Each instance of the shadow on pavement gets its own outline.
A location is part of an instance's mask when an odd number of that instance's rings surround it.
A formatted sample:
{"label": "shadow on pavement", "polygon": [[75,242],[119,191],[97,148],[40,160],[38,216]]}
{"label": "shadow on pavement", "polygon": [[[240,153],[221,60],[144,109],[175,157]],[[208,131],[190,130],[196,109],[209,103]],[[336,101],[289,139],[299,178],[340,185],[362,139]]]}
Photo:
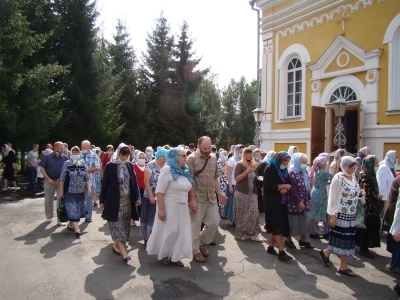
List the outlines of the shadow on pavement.
{"label": "shadow on pavement", "polygon": [[[50,241],[45,245],[41,247],[40,252],[45,259],[51,258],[57,256],[58,253],[63,251],[69,248],[79,244],[79,239],[76,238],[75,233],[67,230],[66,225],[61,232],[53,233],[50,236]],[[57,228],[57,225],[53,227]]]}
{"label": "shadow on pavement", "polygon": [[38,239],[48,238],[48,236],[54,232],[57,228],[57,226],[52,226],[48,228],[45,228],[51,225],[48,223],[42,223],[39,225],[34,229],[30,232],[25,235],[15,238],[16,241],[24,241],[25,246],[26,245],[31,245],[35,244],[40,240]]}
{"label": "shadow on pavement", "polygon": [[111,248],[113,244],[101,249],[98,256],[93,257],[94,264],[101,265],[87,276],[85,282],[85,292],[91,295],[96,299],[105,299],[109,300],[118,298],[113,295],[114,291],[119,289],[129,281],[135,278],[133,274],[135,267],[123,261],[121,257],[113,253]]}

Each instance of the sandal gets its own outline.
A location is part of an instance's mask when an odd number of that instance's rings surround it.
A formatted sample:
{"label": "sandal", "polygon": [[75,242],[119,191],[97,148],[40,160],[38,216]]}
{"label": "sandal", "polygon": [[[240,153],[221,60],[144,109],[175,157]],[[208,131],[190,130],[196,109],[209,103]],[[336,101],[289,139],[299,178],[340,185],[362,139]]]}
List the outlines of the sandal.
{"label": "sandal", "polygon": [[357,275],[350,269],[346,269],[344,270],[338,269],[338,273],[351,277],[355,277]]}
{"label": "sandal", "polygon": [[323,250],[321,250],[320,253],[322,259],[324,264],[326,267],[330,267],[331,265],[331,263],[329,259],[325,254]]}
{"label": "sandal", "polygon": [[170,263],[176,266],[180,267],[184,267],[184,265],[181,261],[173,262],[171,261]]}
{"label": "sandal", "polygon": [[164,257],[161,261],[164,265],[169,265],[171,261],[170,260],[168,257]]}
{"label": "sandal", "polygon": [[132,259],[131,258],[130,256],[125,257],[125,258],[122,256],[123,261],[127,262]]}
{"label": "sandal", "polygon": [[92,218],[85,218],[85,221],[88,222],[92,222]]}

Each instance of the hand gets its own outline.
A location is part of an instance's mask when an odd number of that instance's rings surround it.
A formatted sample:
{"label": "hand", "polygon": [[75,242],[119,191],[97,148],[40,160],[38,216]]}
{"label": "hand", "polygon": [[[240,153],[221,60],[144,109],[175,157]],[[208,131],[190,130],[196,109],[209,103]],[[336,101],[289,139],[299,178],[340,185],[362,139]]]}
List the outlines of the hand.
{"label": "hand", "polygon": [[287,193],[288,191],[288,190],[284,188],[280,190],[280,193],[283,195]]}
{"label": "hand", "polygon": [[284,186],[283,184],[284,188],[288,190],[288,192],[291,188],[291,185],[289,184],[284,184]]}
{"label": "hand", "polygon": [[394,234],[393,237],[396,242],[399,242],[400,240],[400,234]]}
{"label": "hand", "polygon": [[164,221],[166,218],[165,210],[160,210],[159,208],[158,215],[159,219],[162,221]]}
{"label": "hand", "polygon": [[193,200],[189,201],[189,208],[190,208],[192,212],[197,212],[198,208],[197,206],[197,202],[196,200]]}
{"label": "hand", "polygon": [[332,228],[334,228],[336,224],[336,216],[331,216],[330,219],[329,223]]}
{"label": "hand", "polygon": [[218,194],[218,198],[220,202],[224,205],[226,204],[228,198],[223,193],[219,193],[221,194]]}
{"label": "hand", "polygon": [[49,178],[50,179],[47,179],[48,184],[53,185],[54,185],[54,181]]}
{"label": "hand", "polygon": [[234,193],[234,191],[232,186],[230,186],[229,189],[229,193],[232,194]]}
{"label": "hand", "polygon": [[155,200],[154,196],[150,196],[149,201],[150,199],[150,204],[155,204]]}
{"label": "hand", "polygon": [[137,206],[141,206],[141,200],[137,200],[135,204]]}
{"label": "hand", "polygon": [[303,202],[300,202],[297,206],[298,209],[303,210],[305,209],[305,206]]}
{"label": "hand", "polygon": [[64,198],[64,197],[63,193],[59,193],[59,197],[60,199],[63,198]]}
{"label": "hand", "polygon": [[100,209],[103,210],[104,210],[104,203],[101,203],[100,205]]}
{"label": "hand", "polygon": [[361,191],[361,194],[365,197],[367,194],[363,188]]}
{"label": "hand", "polygon": [[91,195],[92,192],[90,187],[89,186],[87,194],[88,196]]}

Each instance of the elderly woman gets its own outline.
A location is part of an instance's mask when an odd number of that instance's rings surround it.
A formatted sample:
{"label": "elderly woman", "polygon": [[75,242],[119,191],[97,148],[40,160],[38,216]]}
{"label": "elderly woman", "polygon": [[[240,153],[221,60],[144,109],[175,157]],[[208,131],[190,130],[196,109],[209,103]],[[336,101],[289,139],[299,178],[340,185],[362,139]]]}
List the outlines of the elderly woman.
{"label": "elderly woman", "polygon": [[165,149],[161,149],[156,152],[155,160],[148,162],[144,171],[144,180],[145,188],[142,203],[140,219],[141,219],[140,232],[143,237],[145,245],[152,232],[153,225],[156,213],[156,203],[157,197],[155,192],[159,175],[161,170],[164,166],[166,161],[165,157],[167,150]]}
{"label": "elderly woman", "polygon": [[[310,210],[314,221],[318,223],[323,221],[324,225],[323,237],[328,240],[329,236],[329,228],[327,212],[328,198],[327,187],[332,179],[334,174],[327,172],[327,165],[328,163],[325,157],[320,156],[315,159],[313,164],[314,174],[314,185],[311,192],[311,198],[312,202]],[[319,239],[320,237],[318,233],[314,232],[310,233],[310,238],[315,238]]]}
{"label": "elderly woman", "polygon": [[344,149],[338,149],[335,154],[334,157],[334,159],[330,165],[329,170],[331,173],[335,174],[339,172],[341,172],[340,165],[341,156],[342,157],[346,155],[346,150]]}
{"label": "elderly woman", "polygon": [[[290,232],[291,236],[300,236],[299,245],[300,247],[304,247],[308,249],[313,249],[314,247],[307,241],[309,225],[311,220],[310,207],[310,186],[308,174],[306,168],[307,168],[308,156],[299,152],[294,154],[292,158],[293,166],[289,171],[290,179],[292,183],[292,188],[290,191],[290,196],[287,201]],[[290,236],[287,239],[285,243],[288,247],[293,248],[293,243]]]}
{"label": "elderly woman", "polygon": [[262,242],[262,240],[259,236],[259,219],[257,195],[257,190],[255,184],[256,175],[255,171],[257,166],[250,148],[245,148],[243,151],[243,155],[241,160],[236,165],[234,174],[236,185],[234,198],[235,208],[236,238],[242,240],[250,239],[253,241]]}
{"label": "elderly woman", "polygon": [[365,193],[365,202],[364,209],[365,218],[364,222],[365,228],[357,228],[356,235],[356,245],[360,247],[360,254],[368,258],[373,258],[374,256],[367,248],[380,247],[380,229],[381,225],[379,207],[379,203],[382,199],[382,195],[379,195],[379,190],[376,178],[375,168],[379,167],[379,161],[376,155],[369,155],[363,159],[362,167],[362,171],[359,175],[358,181],[361,189],[363,189]]}
{"label": "elderly woman", "polygon": [[363,159],[369,155],[371,154],[371,149],[368,147],[363,147],[358,151],[356,159],[357,163],[357,168],[356,173],[357,179],[361,171],[362,167]]}
{"label": "elderly woman", "polygon": [[6,144],[5,143],[2,147],[2,151],[3,157],[1,163],[3,163],[4,167],[3,173],[4,183],[3,189],[1,191],[3,192],[8,191],[8,181],[12,182],[14,188],[13,192],[17,192],[17,187],[15,178],[14,173],[15,175],[16,164],[17,158],[14,150],[12,150],[10,146]]}
{"label": "elderly woman", "polygon": [[229,221],[232,226],[235,222],[234,209],[234,195],[236,183],[234,173],[236,165],[242,158],[242,153],[245,146],[239,144],[234,147],[234,154],[228,161],[227,176],[228,182],[228,186],[226,195],[228,199],[226,204],[224,208],[224,215]]}
{"label": "elderly woman", "polygon": [[[286,237],[290,236],[287,205],[287,195],[292,186],[288,172],[287,167],[291,158],[290,157],[287,152],[279,152],[269,160],[269,165],[265,170],[263,184],[266,222],[267,232],[271,234],[269,241],[268,253],[274,255],[278,255],[278,259],[282,261],[292,260],[293,258],[286,254],[284,247],[282,236]],[[279,250],[279,255],[274,248],[275,241]]]}
{"label": "elderly woman", "polygon": [[[158,255],[158,259],[162,261],[163,264],[167,265],[171,263],[180,267],[184,267],[181,259],[186,258],[193,259],[190,216],[188,208],[188,192],[193,191],[194,181],[186,164],[186,155],[183,147],[178,147],[169,149],[165,155],[167,165],[162,169],[158,179],[156,190],[157,200],[157,217],[154,223],[153,231],[147,243],[147,251],[149,255]],[[196,212],[197,206],[194,197],[189,203],[189,208]]]}
{"label": "elderly woman", "polygon": [[356,275],[347,265],[347,256],[353,256],[355,251],[356,217],[356,209],[360,192],[360,188],[357,180],[355,174],[357,163],[353,157],[347,156],[342,156],[340,165],[342,172],[337,173],[332,180],[329,192],[328,203],[328,209],[327,211],[330,216],[329,222],[331,227],[328,245],[327,249],[321,250],[320,254],[326,267],[331,265],[329,258],[332,252],[340,256],[340,265],[338,272],[344,275],[352,277]]}
{"label": "elderly woman", "polygon": [[[314,164],[316,161],[316,159],[315,158],[312,166],[311,166],[309,174],[310,183],[311,189],[314,185],[314,181],[316,172],[316,166],[315,168]],[[329,153],[321,153],[316,157],[319,158],[321,157],[326,159],[327,163],[329,162]],[[326,166],[326,170],[328,169]]]}
{"label": "elderly woman", "polygon": [[154,158],[154,151],[152,147],[151,146],[147,146],[145,150],[146,162],[149,162],[153,160]]}
{"label": "elderly woman", "polygon": [[[217,162],[217,165],[219,177],[219,183],[222,193],[226,194],[228,186],[228,181],[226,172],[228,168],[227,159],[228,161],[228,154],[226,150],[223,150],[219,152],[219,158]],[[227,219],[225,218],[227,217],[223,216],[224,206],[218,199],[218,206],[220,215],[222,219]],[[187,152],[186,155],[188,156]]]}
{"label": "elderly woman", "polygon": [[87,187],[89,196],[92,193],[87,168],[80,160],[80,149],[78,146],[74,146],[71,150],[70,159],[65,162],[62,168],[60,178],[60,198],[64,197],[64,204],[68,219],[67,229],[71,231],[75,231],[76,236],[80,237],[81,233],[79,226],[80,218],[85,218],[86,214],[85,197],[85,184]]}
{"label": "elderly woman", "polygon": [[[291,145],[290,147],[289,145],[288,152],[289,156],[292,157],[293,157],[294,154],[299,152],[299,150],[297,146],[293,145]],[[293,165],[293,163],[292,159],[289,163],[289,167],[290,169]]]}
{"label": "elderly woman", "polygon": [[123,260],[126,262],[131,259],[127,252],[125,244],[128,240],[131,226],[130,220],[138,218],[135,206],[140,204],[140,193],[135,173],[132,165],[129,161],[130,153],[129,147],[125,144],[121,143],[104,170],[103,180],[100,197],[100,208],[103,210],[102,217],[108,221],[112,239],[114,243],[112,247],[115,254],[121,255]]}

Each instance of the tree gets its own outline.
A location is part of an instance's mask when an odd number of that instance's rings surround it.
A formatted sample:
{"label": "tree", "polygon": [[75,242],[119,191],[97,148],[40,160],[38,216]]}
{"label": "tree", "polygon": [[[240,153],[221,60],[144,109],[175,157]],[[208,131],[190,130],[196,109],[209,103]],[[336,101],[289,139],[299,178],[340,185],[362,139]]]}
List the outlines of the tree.
{"label": "tree", "polygon": [[124,124],[120,137],[121,141],[134,144],[137,147],[145,147],[152,143],[152,135],[147,133],[147,129],[149,125],[146,98],[138,87],[138,76],[135,68],[137,63],[135,53],[133,48],[130,44],[129,34],[122,20],[118,19],[116,29],[116,33],[113,37],[114,42],[109,45],[111,59],[113,64],[113,76],[120,76],[115,89],[121,89],[121,94],[118,100],[120,106],[121,118],[121,124]]}
{"label": "tree", "polygon": [[[13,141],[15,146],[23,148],[31,147],[31,145],[47,138],[57,125],[62,115],[62,111],[58,107],[63,94],[63,90],[55,86],[55,82],[67,74],[67,70],[50,57],[44,57],[41,52],[45,47],[47,41],[52,38],[53,32],[44,28],[37,32],[37,26],[44,17],[44,11],[49,10],[49,3],[45,2],[38,3],[31,1],[15,0],[17,1],[0,1],[0,113],[1,117],[0,122],[1,131],[4,142]],[[36,17],[28,20],[31,15]]]}

